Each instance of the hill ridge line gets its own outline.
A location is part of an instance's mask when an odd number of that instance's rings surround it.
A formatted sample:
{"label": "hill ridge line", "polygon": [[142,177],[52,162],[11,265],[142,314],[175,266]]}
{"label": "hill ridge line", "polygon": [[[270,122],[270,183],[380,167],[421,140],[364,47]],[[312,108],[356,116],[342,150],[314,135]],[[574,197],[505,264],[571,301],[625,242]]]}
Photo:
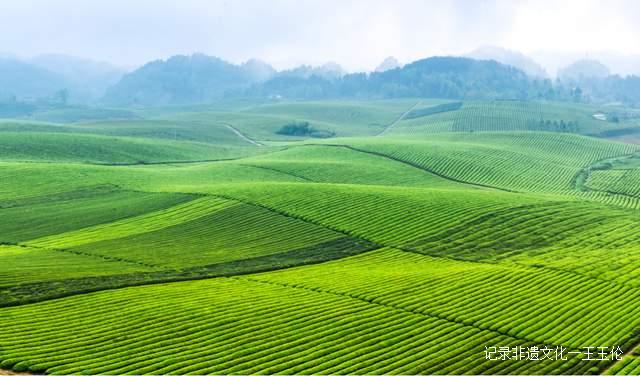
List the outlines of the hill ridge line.
{"label": "hill ridge line", "polygon": [[284,171],[274,168],[270,167],[251,164],[238,163],[238,165],[243,166],[249,167],[271,171],[290,176],[306,181],[315,183],[317,182],[313,180],[300,175],[289,172]]}

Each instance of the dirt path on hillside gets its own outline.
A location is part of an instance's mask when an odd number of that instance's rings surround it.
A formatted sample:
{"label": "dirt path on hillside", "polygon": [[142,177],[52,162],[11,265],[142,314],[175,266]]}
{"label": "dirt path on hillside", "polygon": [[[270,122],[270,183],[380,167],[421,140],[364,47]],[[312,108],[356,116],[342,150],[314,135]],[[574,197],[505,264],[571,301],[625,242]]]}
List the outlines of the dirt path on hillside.
{"label": "dirt path on hillside", "polygon": [[636,196],[626,194],[621,192],[605,191],[592,188],[588,186],[588,181],[593,171],[604,171],[614,169],[616,163],[623,164],[626,159],[634,158],[638,156],[638,152],[634,152],[632,153],[603,159],[595,161],[580,170],[573,178],[571,184],[573,189],[581,192],[598,191],[612,194],[616,194],[636,198]]}
{"label": "dirt path on hillside", "polygon": [[222,124],[233,132],[239,137],[245,141],[259,147],[263,146],[264,145],[252,139],[245,135],[237,129],[232,125],[228,123],[222,123]]}
{"label": "dirt path on hillside", "polygon": [[402,120],[413,110],[422,102],[420,101],[416,103],[410,108],[403,113],[395,120],[390,124],[388,125],[379,133],[375,136],[381,136],[388,132],[391,129],[399,122]]}

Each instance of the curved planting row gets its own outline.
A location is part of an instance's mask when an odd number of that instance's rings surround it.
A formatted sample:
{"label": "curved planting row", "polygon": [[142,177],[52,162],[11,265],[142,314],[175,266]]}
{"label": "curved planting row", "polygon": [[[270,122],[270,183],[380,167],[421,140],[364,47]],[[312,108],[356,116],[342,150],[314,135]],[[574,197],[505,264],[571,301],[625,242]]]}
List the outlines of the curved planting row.
{"label": "curved planting row", "polygon": [[572,271],[595,279],[614,281],[618,283],[633,286],[640,286],[640,241],[637,229],[638,218],[629,217],[623,220],[617,220],[593,226],[556,244],[535,249],[527,250],[512,255],[502,260],[527,265]]}
{"label": "curved planting row", "polygon": [[640,218],[637,214],[628,211],[590,203],[568,201],[566,202],[542,202],[538,204],[517,206],[480,214],[469,220],[463,221],[458,225],[447,228],[438,233],[431,234],[405,246],[413,249],[435,255],[473,260],[500,260],[522,252],[545,249],[562,249],[573,247],[593,248],[598,247],[604,256],[605,250],[613,250],[617,247],[640,246],[640,235],[633,228]]}
{"label": "curved planting row", "polygon": [[552,196],[534,196],[476,190],[418,190],[354,186],[308,184],[302,185],[285,185],[253,187],[228,191],[229,196],[273,208],[333,228],[386,245],[409,248],[447,257],[460,257],[479,260],[511,257],[510,253],[550,247],[563,248],[578,246],[588,249],[599,247],[603,252],[622,246],[637,246],[640,240],[632,225],[639,220],[637,213],[615,207],[572,199],[562,201]]}
{"label": "curved planting row", "polygon": [[165,193],[150,193],[125,191],[109,186],[96,186],[83,189],[55,194],[41,195],[19,199],[0,201],[0,242],[15,243],[94,226],[133,217],[187,203],[196,197],[189,195]]}
{"label": "curved planting row", "polygon": [[591,277],[634,285],[640,273],[640,235],[637,231],[638,213],[626,209],[573,199],[561,201],[551,196],[537,196],[475,190],[445,190],[401,189],[339,185],[289,184],[273,186],[264,185],[241,189],[237,187],[225,194],[241,200],[258,204],[381,244],[449,258],[497,262],[514,262],[575,272]]}
{"label": "curved planting row", "polygon": [[535,102],[505,101],[493,101],[489,102],[464,102],[461,108],[445,113],[438,113],[422,118],[415,118],[408,117],[399,123],[391,133],[396,135],[425,134],[445,132],[517,131],[530,130],[556,130],[554,129],[544,129],[544,123],[540,125],[540,120],[543,119],[541,103]]}
{"label": "curved planting row", "polygon": [[485,103],[467,103],[457,114],[451,130],[459,132],[480,131],[502,131],[507,130],[511,131],[522,130],[542,130],[539,123],[542,116],[540,103],[532,102],[506,101],[494,101]]}
{"label": "curved planting row", "polygon": [[637,354],[630,354],[625,357],[610,368],[603,374],[607,375],[635,375],[640,374],[640,356]]}
{"label": "curved planting row", "polygon": [[374,186],[313,184],[280,184],[245,187],[233,187],[223,191],[225,195],[245,201],[255,203],[366,239],[388,245],[399,246],[455,225],[472,219],[477,216],[497,210],[537,202],[530,197],[500,192],[476,190],[434,190],[403,188],[391,188]]}
{"label": "curved planting row", "polygon": [[2,287],[44,281],[59,280],[65,278],[75,278],[91,276],[99,276],[146,271],[150,268],[137,264],[123,262],[67,252],[59,252],[51,250],[39,249],[17,246],[6,246],[0,245],[0,262],[2,269],[0,276],[0,303],[2,299]]}
{"label": "curved planting row", "polygon": [[7,161],[38,161],[113,164],[124,164],[161,163],[169,161],[183,161],[216,160],[242,157],[258,154],[253,148],[237,146],[214,145],[202,142],[153,139],[140,137],[106,136],[91,134],[75,133],[33,132],[1,132],[0,145],[3,151],[0,159]]}
{"label": "curved planting row", "polygon": [[573,193],[578,197],[583,198],[590,201],[595,201],[614,206],[618,206],[633,209],[640,209],[640,197],[638,198],[632,197],[627,195],[596,191],[590,191],[584,192],[579,192]]}
{"label": "curved planting row", "polygon": [[40,247],[63,248],[78,246],[84,244],[128,236],[157,230],[199,218],[226,207],[236,205],[237,203],[214,197],[203,197],[164,209],[141,215],[117,221],[85,228],[74,231],[62,233],[28,241],[27,244]]}
{"label": "curved planting row", "polygon": [[587,182],[587,186],[592,189],[619,194],[636,198],[640,198],[640,169],[630,169],[628,170],[613,170],[593,171],[590,176]]}
{"label": "curved planting row", "polygon": [[483,264],[441,259],[394,250],[381,250],[319,265],[303,267],[238,278],[246,278],[293,287],[349,296],[361,300],[436,317],[486,330],[490,330],[530,341],[579,348],[585,346],[631,346],[634,340],[632,334],[640,325],[640,289],[559,271],[492,264]]}
{"label": "curved planting row", "polygon": [[488,343],[503,346],[531,345],[532,343],[488,330],[333,294],[237,279],[218,279],[122,289],[105,293],[97,293],[26,306],[1,309],[0,324],[3,328],[0,355],[2,367],[54,374],[90,373],[95,374],[354,374],[511,373],[561,373],[584,372],[591,365],[576,358],[566,361],[485,361],[484,348]]}
{"label": "curved planting row", "polygon": [[341,238],[346,238],[343,234],[296,219],[284,216],[263,208],[216,198],[206,198],[206,212],[198,216],[194,213],[188,220],[183,217],[183,222],[176,223],[179,216],[177,212],[169,217],[174,222],[163,220],[164,227],[151,230],[155,222],[137,222],[143,224],[147,224],[145,233],[136,233],[112,239],[108,236],[111,232],[102,236],[100,231],[94,238],[105,240],[83,244],[70,237],[69,243],[78,244],[70,250],[83,253],[134,260],[139,262],[168,267],[180,268],[218,263],[251,258],[298,249]]}
{"label": "curved planting row", "polygon": [[443,134],[430,136],[429,139],[419,141],[399,139],[391,141],[387,140],[366,140],[348,141],[348,144],[360,150],[385,154],[397,159],[421,166],[443,176],[466,182],[520,191],[551,192],[565,192],[574,190],[574,178],[582,168],[602,159],[628,154],[639,149],[635,146],[608,142],[574,135],[547,133],[485,133],[476,135]]}

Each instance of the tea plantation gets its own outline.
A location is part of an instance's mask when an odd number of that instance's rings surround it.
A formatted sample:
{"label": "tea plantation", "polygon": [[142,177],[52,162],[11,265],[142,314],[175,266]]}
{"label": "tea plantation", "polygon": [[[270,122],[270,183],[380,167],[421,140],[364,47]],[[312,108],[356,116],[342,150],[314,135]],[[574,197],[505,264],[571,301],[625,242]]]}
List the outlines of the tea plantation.
{"label": "tea plantation", "polygon": [[[596,106],[549,102],[489,101],[456,102],[445,99],[412,98],[374,101],[247,102],[241,105],[182,110],[173,108],[138,111],[135,118],[114,121],[49,123],[0,121],[0,368],[8,371],[58,374],[638,374],[640,362],[640,146],[606,139],[613,130],[638,125],[595,120],[591,114],[604,110]],[[284,125],[306,123],[318,133],[289,135],[278,132]],[[500,359],[487,354],[489,348],[499,349]]]}

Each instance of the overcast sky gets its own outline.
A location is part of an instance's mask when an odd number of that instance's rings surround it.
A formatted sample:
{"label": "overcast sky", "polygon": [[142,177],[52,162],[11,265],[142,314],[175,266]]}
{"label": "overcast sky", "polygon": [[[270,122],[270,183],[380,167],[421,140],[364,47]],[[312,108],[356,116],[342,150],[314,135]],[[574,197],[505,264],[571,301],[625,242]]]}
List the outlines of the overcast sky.
{"label": "overcast sky", "polygon": [[605,50],[626,54],[640,54],[640,1],[634,0],[530,0],[437,0],[83,0],[0,0],[0,51],[26,57],[44,53],[59,53],[91,58],[128,66],[136,66],[152,60],[178,54],[201,52],[239,63],[255,56],[282,68],[304,63],[318,64],[334,60],[350,70],[371,69],[390,54],[404,63],[428,56],[462,54],[482,45],[496,45],[527,53],[541,51],[584,54]]}

